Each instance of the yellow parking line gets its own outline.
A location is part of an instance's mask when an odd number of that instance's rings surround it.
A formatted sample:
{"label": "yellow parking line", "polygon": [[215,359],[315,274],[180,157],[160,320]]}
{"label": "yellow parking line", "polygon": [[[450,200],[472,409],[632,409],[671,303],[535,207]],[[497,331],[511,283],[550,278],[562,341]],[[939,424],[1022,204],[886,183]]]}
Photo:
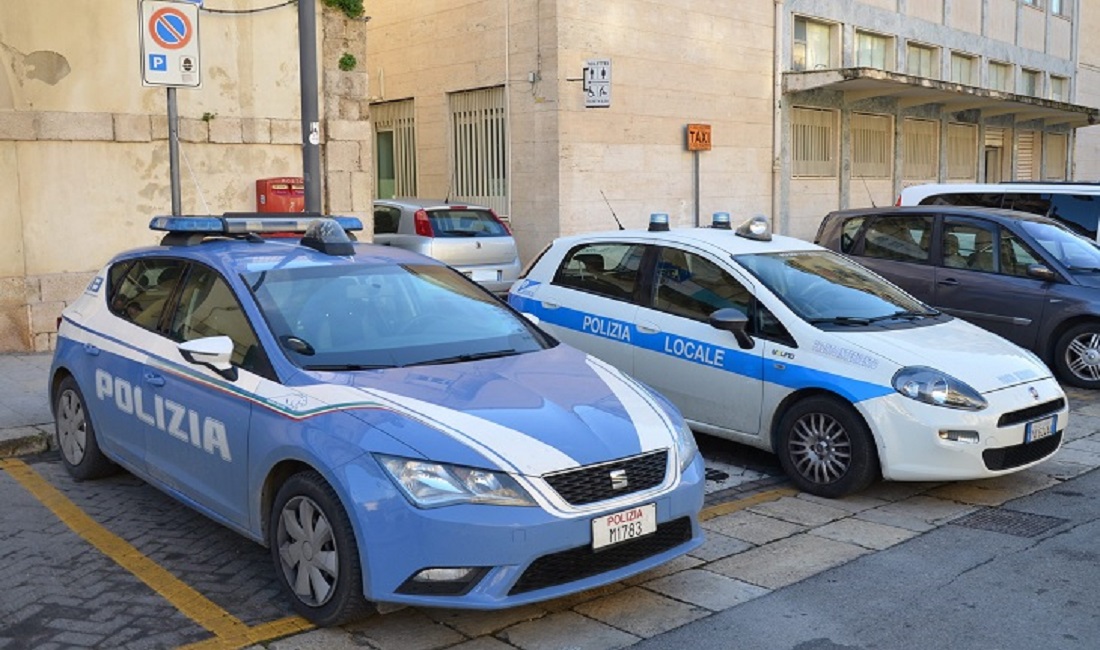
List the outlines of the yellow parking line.
{"label": "yellow parking line", "polygon": [[201,626],[216,635],[215,639],[202,642],[212,648],[240,648],[250,644],[312,628],[311,624],[298,617],[285,618],[251,628],[145,556],[133,546],[96,522],[25,463],[15,459],[0,459],[0,469],[5,471],[76,533],[123,568],[131,573],[168,601],[175,608]]}
{"label": "yellow parking line", "polygon": [[798,490],[786,488],[780,488],[760,493],[741,499],[704,508],[700,513],[699,517],[700,521],[705,521],[759,504],[777,500],[784,497],[798,495]]}

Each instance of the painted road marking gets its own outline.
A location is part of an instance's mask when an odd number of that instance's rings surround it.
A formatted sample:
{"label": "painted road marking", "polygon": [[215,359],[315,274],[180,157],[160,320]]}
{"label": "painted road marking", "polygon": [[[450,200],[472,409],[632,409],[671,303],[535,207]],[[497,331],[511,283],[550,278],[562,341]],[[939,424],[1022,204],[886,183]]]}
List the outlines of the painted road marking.
{"label": "painted road marking", "polygon": [[313,628],[312,624],[299,617],[290,617],[252,627],[239,620],[144,555],[128,542],[112,533],[90,517],[30,467],[21,461],[14,459],[0,459],[0,470],[5,471],[78,535],[120,566],[142,581],[184,615],[214,634],[215,638],[194,645],[203,648],[238,648]]}

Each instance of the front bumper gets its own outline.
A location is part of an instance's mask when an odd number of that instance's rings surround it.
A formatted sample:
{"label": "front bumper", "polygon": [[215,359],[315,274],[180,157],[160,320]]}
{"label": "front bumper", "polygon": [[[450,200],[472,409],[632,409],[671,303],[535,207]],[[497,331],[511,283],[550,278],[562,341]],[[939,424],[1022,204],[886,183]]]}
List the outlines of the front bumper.
{"label": "front bumper", "polygon": [[[615,582],[662,564],[703,544],[703,535],[697,519],[704,497],[704,470],[701,456],[697,456],[672,489],[657,493],[640,493],[636,499],[616,499],[611,505],[565,518],[538,507],[489,506],[468,504],[430,509],[416,508],[390,485],[380,497],[379,488],[390,483],[384,476],[348,476],[357,537],[363,569],[364,594],[368,600],[420,606],[484,609],[504,608],[554,598]],[[592,536],[591,521],[597,517],[647,503],[656,504],[657,533],[595,551],[591,550]],[[470,583],[430,584],[411,579],[420,571],[435,568],[477,568]],[[371,469],[363,465],[357,465],[352,474]]]}
{"label": "front bumper", "polygon": [[[1068,419],[1068,404],[1058,383],[1052,378],[1020,384],[985,394],[989,406],[981,411],[966,411],[928,405],[896,393],[862,403],[859,408],[875,433],[884,478],[889,480],[920,481],[977,479],[998,476],[1026,469],[1053,455],[1059,448]],[[1050,436],[1031,442],[1024,440],[1028,423],[1056,416],[1056,427]],[[976,443],[941,438],[941,432],[974,432],[977,437]]]}

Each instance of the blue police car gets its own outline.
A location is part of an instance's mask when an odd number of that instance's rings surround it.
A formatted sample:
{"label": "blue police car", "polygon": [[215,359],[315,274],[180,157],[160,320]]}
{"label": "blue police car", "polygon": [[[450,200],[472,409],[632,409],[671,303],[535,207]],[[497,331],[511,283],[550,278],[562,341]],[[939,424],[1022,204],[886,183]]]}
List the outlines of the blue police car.
{"label": "blue police car", "polygon": [[160,245],[122,253],[111,260],[63,315],[49,382],[63,464],[78,481],[108,474],[120,466],[225,526],[269,547],[278,573],[297,611],[318,625],[339,624],[371,611],[373,602],[488,609],[538,601],[609,583],[663,563],[703,543],[697,516],[703,501],[703,466],[690,431],[673,405],[607,364],[559,342],[460,273],[417,253],[354,242],[358,218],[227,216],[217,217],[156,217],[150,227],[166,233]]}

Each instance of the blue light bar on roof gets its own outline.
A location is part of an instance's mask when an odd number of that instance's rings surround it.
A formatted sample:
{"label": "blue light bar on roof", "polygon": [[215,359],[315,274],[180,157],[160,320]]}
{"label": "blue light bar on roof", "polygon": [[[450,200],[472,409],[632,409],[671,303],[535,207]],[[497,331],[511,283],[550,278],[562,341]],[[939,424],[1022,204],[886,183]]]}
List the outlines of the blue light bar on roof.
{"label": "blue light bar on roof", "polygon": [[152,219],[149,226],[151,230],[195,234],[223,234],[228,235],[253,233],[257,234],[284,233],[304,233],[313,222],[323,218],[334,220],[344,231],[362,230],[363,226],[360,218],[344,216],[323,217],[314,215],[298,217],[278,216],[264,216],[256,212],[256,216],[157,216]]}

